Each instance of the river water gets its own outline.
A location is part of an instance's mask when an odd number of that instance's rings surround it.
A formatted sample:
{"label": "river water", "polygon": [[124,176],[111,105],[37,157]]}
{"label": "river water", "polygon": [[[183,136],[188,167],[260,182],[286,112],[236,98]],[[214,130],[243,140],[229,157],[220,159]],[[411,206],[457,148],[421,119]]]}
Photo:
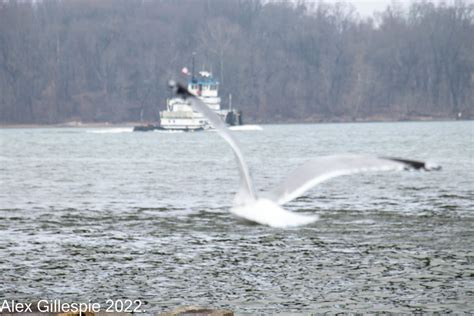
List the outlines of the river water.
{"label": "river water", "polygon": [[43,299],[106,304],[106,300],[139,300],[148,315],[184,305],[204,305],[232,309],[239,315],[292,315],[328,312],[474,312],[474,122],[425,122],[297,125],[264,125],[262,131],[234,131],[241,144],[257,188],[263,191],[277,184],[284,175],[306,160],[316,156],[348,152],[425,159],[443,165],[443,171],[379,173],[341,177],[322,184],[284,207],[289,210],[321,216],[319,221],[306,227],[283,229],[241,224],[228,211],[238,184],[238,175],[231,151],[215,132],[187,133],[133,133],[127,128],[70,128],[0,129],[0,299],[30,302]]}

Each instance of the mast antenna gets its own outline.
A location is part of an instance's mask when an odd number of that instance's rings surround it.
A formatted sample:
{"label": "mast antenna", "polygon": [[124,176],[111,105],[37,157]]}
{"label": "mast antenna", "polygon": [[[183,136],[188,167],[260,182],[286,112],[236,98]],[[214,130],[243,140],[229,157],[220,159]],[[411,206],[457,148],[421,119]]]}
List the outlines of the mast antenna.
{"label": "mast antenna", "polygon": [[192,52],[192,81],[194,84],[195,80],[195,58],[196,52]]}

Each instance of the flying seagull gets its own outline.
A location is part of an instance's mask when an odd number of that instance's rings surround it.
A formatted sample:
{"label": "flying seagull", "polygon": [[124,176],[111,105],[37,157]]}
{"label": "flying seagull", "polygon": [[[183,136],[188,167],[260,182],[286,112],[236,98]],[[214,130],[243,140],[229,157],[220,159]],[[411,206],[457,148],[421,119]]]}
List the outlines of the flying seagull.
{"label": "flying seagull", "polygon": [[182,85],[172,80],[168,84],[177,95],[189,100],[193,109],[202,113],[225,141],[231,146],[237,162],[240,175],[241,186],[234,200],[234,205],[230,211],[239,218],[247,221],[278,228],[292,227],[309,224],[318,220],[318,216],[311,216],[294,213],[283,209],[282,205],[298,197],[317,184],[335,177],[357,173],[373,171],[418,170],[438,170],[442,168],[437,165],[430,165],[424,162],[419,161],[387,157],[379,157],[349,154],[325,156],[308,161],[289,174],[286,179],[271,191],[261,196],[257,196],[250,175],[248,168],[237,141],[219,117],[209,107]]}

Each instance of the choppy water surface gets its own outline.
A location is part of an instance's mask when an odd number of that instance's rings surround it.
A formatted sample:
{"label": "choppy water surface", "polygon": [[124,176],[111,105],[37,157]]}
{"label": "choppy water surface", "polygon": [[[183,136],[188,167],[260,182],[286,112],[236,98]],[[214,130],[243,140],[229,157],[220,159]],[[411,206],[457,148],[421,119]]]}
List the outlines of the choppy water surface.
{"label": "choppy water surface", "polygon": [[108,299],[142,299],[147,313],[157,313],[186,303],[229,308],[240,314],[258,315],[297,313],[359,311],[424,312],[474,312],[474,156],[474,126],[472,122],[430,123],[333,124],[264,126],[264,131],[236,131],[259,189],[269,188],[300,163],[319,155],[349,152],[427,159],[442,164],[442,172],[407,172],[361,175],[338,178],[320,186],[285,207],[294,211],[320,215],[321,220],[308,227],[284,230],[240,224],[228,212],[237,184],[237,173],[230,148],[213,132],[191,133],[132,133],[125,129],[0,129],[1,152],[0,157],[1,186],[0,199],[0,298],[28,301],[43,299],[103,303]]}

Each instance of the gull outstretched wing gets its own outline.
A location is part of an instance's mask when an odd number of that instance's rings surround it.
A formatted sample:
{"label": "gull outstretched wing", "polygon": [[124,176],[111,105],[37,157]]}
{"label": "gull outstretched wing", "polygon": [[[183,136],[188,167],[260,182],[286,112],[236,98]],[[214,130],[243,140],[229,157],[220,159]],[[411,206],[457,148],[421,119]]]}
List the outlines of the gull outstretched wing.
{"label": "gull outstretched wing", "polygon": [[241,186],[236,198],[236,204],[243,204],[249,201],[252,201],[256,199],[256,195],[253,186],[248,167],[244,159],[237,140],[233,136],[220,118],[209,107],[193,94],[188,91],[184,86],[174,81],[170,81],[169,86],[173,89],[175,93],[190,101],[192,108],[203,114],[224,140],[229,144],[233,151],[238,165],[241,181]]}
{"label": "gull outstretched wing", "polygon": [[314,186],[320,183],[335,177],[363,172],[380,171],[392,171],[408,169],[437,170],[441,168],[436,165],[430,166],[424,162],[404,159],[385,157],[378,157],[346,154],[348,155],[336,155],[320,157],[305,163],[291,173],[274,189],[266,194],[265,197],[281,205],[298,197]]}

